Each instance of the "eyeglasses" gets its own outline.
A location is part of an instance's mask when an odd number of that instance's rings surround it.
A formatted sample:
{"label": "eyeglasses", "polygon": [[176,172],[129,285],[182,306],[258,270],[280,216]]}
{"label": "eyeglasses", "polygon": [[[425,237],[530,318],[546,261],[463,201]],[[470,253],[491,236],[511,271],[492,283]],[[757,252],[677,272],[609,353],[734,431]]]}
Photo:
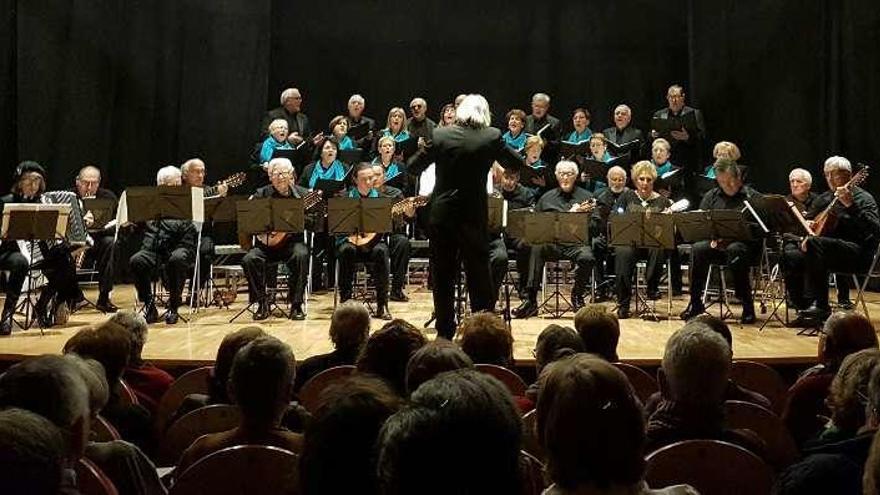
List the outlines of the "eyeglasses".
{"label": "eyeglasses", "polygon": [[421,108],[424,106],[420,104],[413,104],[415,105],[411,105],[410,108],[413,109]]}
{"label": "eyeglasses", "polygon": [[577,175],[577,173],[575,172],[568,171],[566,172],[557,172],[557,176],[558,175],[561,177],[572,177]]}
{"label": "eyeglasses", "polygon": [[288,172],[274,172],[270,175],[273,177],[282,178],[288,178],[292,177],[292,173]]}

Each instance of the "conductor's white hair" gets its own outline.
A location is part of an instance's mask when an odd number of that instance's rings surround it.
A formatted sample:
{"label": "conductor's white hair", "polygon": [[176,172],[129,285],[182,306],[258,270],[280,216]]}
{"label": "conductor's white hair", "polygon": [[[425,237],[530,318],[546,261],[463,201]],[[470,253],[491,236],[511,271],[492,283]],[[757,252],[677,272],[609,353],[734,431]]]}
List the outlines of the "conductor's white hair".
{"label": "conductor's white hair", "polygon": [[789,182],[796,179],[804,181],[808,184],[812,184],[812,176],[810,172],[805,169],[801,168],[796,168],[790,171],[789,178]]}
{"label": "conductor's white hair", "polygon": [[462,101],[456,110],[455,123],[462,126],[470,127],[479,129],[491,126],[491,114],[487,100],[482,95],[476,94],[469,94]]}
{"label": "conductor's white hair", "polygon": [[181,170],[174,166],[167,166],[162,168],[157,172],[156,179],[157,185],[165,185],[171,182],[181,178]]}
{"label": "conductor's white hair", "polygon": [[578,165],[574,162],[565,160],[562,160],[557,163],[555,167],[555,173],[559,174],[568,170],[577,173],[578,169]]}
{"label": "conductor's white hair", "polygon": [[283,171],[291,172],[294,168],[290,159],[282,157],[271,159],[268,165],[268,173],[270,174],[274,173],[275,169],[279,169]]}
{"label": "conductor's white hair", "polygon": [[825,161],[823,171],[828,172],[836,170],[844,170],[852,172],[852,166],[850,162],[847,158],[840,156],[831,156]]}
{"label": "conductor's white hair", "polygon": [[351,95],[348,101],[349,105],[353,103],[357,102],[361,104],[365,104],[365,100],[363,96],[359,94],[354,94],[352,95]]}
{"label": "conductor's white hair", "polygon": [[723,401],[723,395],[727,385],[732,354],[730,347],[721,335],[699,322],[692,322],[687,324],[672,335],[667,342],[662,362],[662,368],[666,376],[670,395],[667,399],[686,404],[710,404]]}
{"label": "conductor's white hair", "polygon": [[535,93],[532,98],[532,103],[541,102],[543,102],[549,104],[551,100],[549,95],[548,94],[539,92],[540,93]]}
{"label": "conductor's white hair", "polygon": [[204,161],[199,158],[192,158],[183,163],[180,168],[181,174],[185,175],[188,173],[190,168],[194,166],[198,166],[199,165],[204,168],[205,166]]}
{"label": "conductor's white hair", "polygon": [[280,105],[284,105],[287,100],[291,98],[297,97],[301,97],[300,91],[296,88],[287,88],[281,93],[280,98]]}

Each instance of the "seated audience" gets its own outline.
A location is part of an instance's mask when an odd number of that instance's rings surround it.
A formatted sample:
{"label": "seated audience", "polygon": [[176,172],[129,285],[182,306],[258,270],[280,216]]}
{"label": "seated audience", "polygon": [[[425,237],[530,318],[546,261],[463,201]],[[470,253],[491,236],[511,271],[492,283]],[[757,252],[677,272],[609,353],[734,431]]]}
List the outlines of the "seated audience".
{"label": "seated audience", "polygon": [[421,385],[411,397],[411,404],[391,416],[383,427],[378,440],[378,475],[381,492],[388,495],[406,494],[435,495],[457,493],[513,494],[520,493],[519,472],[519,458],[522,430],[521,420],[509,393],[498,380],[474,370],[464,369],[443,373]]}
{"label": "seated audience", "polygon": [[66,461],[65,442],[61,431],[48,420],[37,414],[23,409],[11,408],[0,411],[0,485],[5,495],[56,495],[61,493],[63,475]]}
{"label": "seated audience", "polygon": [[147,339],[148,331],[148,326],[143,316],[130,310],[124,310],[116,313],[109,321],[119,325],[128,331],[131,343],[128,365],[123,372],[122,377],[135,393],[140,404],[144,406],[151,414],[155,412],[159,402],[174,380],[170,374],[143,360],[142,351]]}
{"label": "seated audience", "polygon": [[[526,397],[533,403],[537,403],[540,390],[540,378],[544,370],[552,363],[578,353],[585,352],[583,342],[577,332],[569,327],[550,323],[538,336],[534,351],[537,380],[526,390]],[[584,311],[585,307],[578,312]]]}
{"label": "seated audience", "polygon": [[355,375],[337,384],[332,385],[322,394],[322,401],[307,427],[300,463],[300,482],[303,493],[328,494],[356,494],[370,495],[379,493],[376,476],[376,463],[375,446],[380,430],[388,418],[403,406],[403,400],[381,379],[363,375]]}
{"label": "seated audience", "polygon": [[880,430],[874,436],[864,468],[864,473],[862,483],[864,494],[873,494],[880,493]]}
{"label": "seated audience", "polygon": [[281,423],[290,403],[295,372],[295,358],[289,346],[274,337],[264,336],[252,341],[236,353],[231,370],[229,390],[242,415],[240,425],[228,431],[204,435],[197,440],[183,453],[176,472],[183,473],[195,462],[214,452],[237,445],[266,445],[278,447],[296,453],[302,450],[302,435],[294,433],[284,428]]}
{"label": "seated audience", "polygon": [[301,363],[298,368],[294,388],[297,393],[307,381],[319,373],[335,366],[348,365],[354,365],[358,355],[369,335],[371,318],[367,309],[361,302],[347,301],[336,308],[332,316],[329,331],[329,335],[335,349],[330,353],[312,356]]}
{"label": "seated audience", "polygon": [[375,375],[385,380],[399,395],[404,396],[406,392],[405,381],[407,364],[413,353],[425,345],[428,341],[419,329],[402,319],[395,319],[385,324],[368,338],[357,361],[357,368],[359,372],[368,373]]}
{"label": "seated audience", "polygon": [[800,445],[820,432],[824,422],[818,416],[831,416],[825,402],[831,383],[845,357],[862,349],[878,349],[878,340],[873,326],[869,320],[862,315],[850,312],[839,312],[831,315],[824,324],[818,347],[818,356],[819,364],[804,372],[789,390],[788,399],[782,416],[797,444]]}
{"label": "seated audience", "polygon": [[438,339],[427,344],[413,354],[406,366],[406,391],[411,395],[421,384],[441,373],[458,369],[474,367],[474,363],[460,347],[450,341],[443,339]]}
{"label": "seated audience", "polygon": [[[843,495],[874,494],[878,492],[867,488],[876,487],[874,475],[877,471],[876,454],[869,457],[869,452],[880,425],[880,368],[874,364],[867,389],[859,393],[859,400],[865,412],[851,437],[805,450],[803,459],[780,474],[773,492],[779,495],[798,494],[796,495],[831,494]],[[865,480],[870,480],[863,489],[862,484],[863,475]],[[862,351],[876,353],[876,350]]]}
{"label": "seated audience", "polygon": [[585,354],[579,354],[554,363],[542,377],[542,395],[537,407],[536,427],[539,440],[546,453],[546,471],[553,484],[544,494],[551,495],[580,494],[696,494],[695,490],[683,484],[656,491],[650,490],[644,480],[646,465],[644,458],[646,441],[644,416],[639,402],[625,375],[603,359]]}
{"label": "seated audience", "polygon": [[459,328],[460,344],[462,349],[475,364],[492,364],[506,367],[513,364],[513,335],[499,316],[486,312],[481,312],[464,319]]}
{"label": "seated audience", "polygon": [[583,343],[583,352],[595,354],[610,362],[615,362],[619,361],[617,350],[620,334],[619,322],[615,314],[610,312],[602,305],[592,304],[582,308],[575,314],[574,325]]}
{"label": "seated audience", "polygon": [[762,441],[751,432],[727,429],[724,423],[724,397],[730,373],[731,349],[722,337],[699,322],[690,322],[673,334],[667,342],[658,377],[662,400],[648,420],[647,431],[647,452],[652,452],[662,447],[682,440],[699,439],[723,440],[740,445],[761,456],[764,450]]}
{"label": "seated audience", "polygon": [[852,438],[866,422],[866,400],[869,383],[872,371],[880,364],[880,349],[864,349],[846,357],[832,381],[826,403],[831,411],[831,420],[817,438],[804,444],[807,449]]}

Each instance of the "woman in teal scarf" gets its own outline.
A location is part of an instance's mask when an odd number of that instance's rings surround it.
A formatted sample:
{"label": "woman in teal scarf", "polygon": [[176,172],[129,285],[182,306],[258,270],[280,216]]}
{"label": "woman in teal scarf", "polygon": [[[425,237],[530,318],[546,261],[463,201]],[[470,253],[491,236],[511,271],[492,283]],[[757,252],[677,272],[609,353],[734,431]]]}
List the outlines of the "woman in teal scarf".
{"label": "woman in teal scarf", "polygon": [[347,168],[341,161],[337,160],[339,145],[334,137],[325,140],[321,149],[320,158],[315,162],[306,167],[301,179],[301,185],[310,189],[314,189],[315,185],[318,180],[333,180],[340,181],[344,179],[347,172]]}

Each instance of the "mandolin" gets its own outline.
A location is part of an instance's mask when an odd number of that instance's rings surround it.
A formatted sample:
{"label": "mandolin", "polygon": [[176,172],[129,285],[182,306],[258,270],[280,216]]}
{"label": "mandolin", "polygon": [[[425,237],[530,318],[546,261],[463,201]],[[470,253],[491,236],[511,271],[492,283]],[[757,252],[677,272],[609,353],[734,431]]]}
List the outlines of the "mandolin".
{"label": "mandolin", "polygon": [[206,186],[204,189],[204,197],[209,198],[218,196],[218,190],[221,185],[226,185],[229,190],[240,186],[247,180],[247,176],[246,172],[238,172],[227,177],[219,181],[213,186]]}
{"label": "mandolin", "polygon": [[[834,230],[838,218],[834,206],[839,202],[839,197],[835,195],[833,199],[825,209],[814,218],[812,226],[813,235],[818,236],[826,235]],[[869,166],[865,166],[851,177],[851,179],[842,187],[848,191],[851,191],[853,186],[856,186],[862,183],[868,175]]]}
{"label": "mandolin", "polygon": [[[289,232],[271,232],[257,237],[261,242],[270,248],[275,249],[279,249],[285,245],[293,234]],[[306,194],[303,198],[303,208],[306,213],[313,209],[317,206],[322,204],[322,190],[316,190]]]}
{"label": "mandolin", "polygon": [[[416,208],[423,206],[428,202],[429,198],[426,196],[416,196],[401,200],[393,205],[391,209],[391,214],[392,218],[400,217],[409,206]],[[348,241],[360,249],[369,249],[374,242],[380,237],[377,233],[357,233],[348,236]]]}

